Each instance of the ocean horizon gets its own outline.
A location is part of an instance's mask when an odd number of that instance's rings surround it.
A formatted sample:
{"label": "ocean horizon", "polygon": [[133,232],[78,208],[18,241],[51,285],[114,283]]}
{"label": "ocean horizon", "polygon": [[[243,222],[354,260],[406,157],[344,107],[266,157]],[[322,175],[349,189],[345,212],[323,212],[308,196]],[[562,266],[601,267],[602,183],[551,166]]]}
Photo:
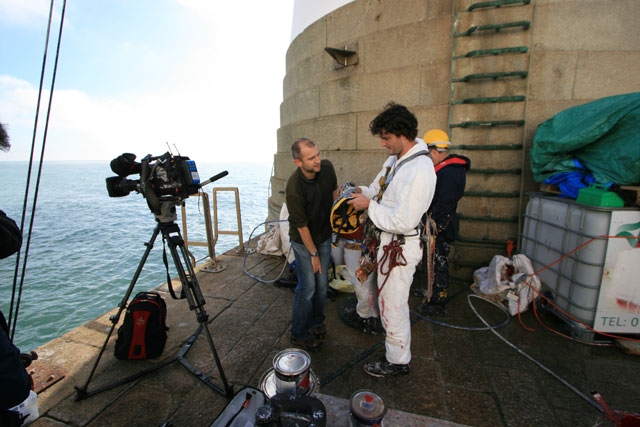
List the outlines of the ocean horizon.
{"label": "ocean horizon", "polygon": [[[103,314],[116,306],[123,298],[155,228],[156,221],[143,196],[135,192],[123,197],[113,198],[108,196],[105,178],[116,175],[110,170],[109,161],[44,161],[30,241],[28,235],[39,164],[33,163],[17,283],[18,287],[26,258],[26,265],[14,342],[25,353]],[[202,163],[195,161],[201,182],[223,171],[228,171],[228,175],[204,187],[212,203],[213,187],[238,187],[244,242],[252,231],[266,221],[270,179],[272,164],[243,162],[225,163]],[[24,201],[28,161],[1,161],[0,166],[0,208],[20,226]],[[132,294],[157,287],[166,281],[166,270],[162,260],[163,246],[162,237],[157,237]],[[206,241],[201,197],[190,197],[185,200],[189,241]],[[17,254],[0,261],[0,309],[9,317]],[[218,193],[218,218],[220,230],[235,230],[237,226],[234,192]],[[216,243],[217,256],[239,245],[239,236],[220,235]],[[189,250],[199,260],[209,255],[206,247],[189,246]],[[169,260],[169,272],[172,277],[177,276],[173,263]],[[184,236],[179,206],[177,222]],[[139,179],[139,175],[129,175],[128,179]]]}

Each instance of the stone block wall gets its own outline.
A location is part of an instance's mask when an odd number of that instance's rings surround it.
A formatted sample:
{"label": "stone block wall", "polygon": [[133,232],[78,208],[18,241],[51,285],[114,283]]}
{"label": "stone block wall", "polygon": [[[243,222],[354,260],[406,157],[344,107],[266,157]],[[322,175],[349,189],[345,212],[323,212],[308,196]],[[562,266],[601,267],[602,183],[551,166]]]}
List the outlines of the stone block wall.
{"label": "stone block wall", "polygon": [[[457,153],[471,157],[473,173],[469,173],[465,197],[460,201],[459,212],[465,218],[460,225],[463,244],[455,248],[456,267],[467,277],[477,265],[485,265],[495,253],[504,253],[506,239],[518,239],[528,192],[538,189],[531,175],[528,155],[537,126],[562,110],[603,97],[640,90],[640,35],[634,28],[640,20],[640,3],[636,0],[538,0],[500,7],[467,10],[479,0],[356,0],[330,13],[312,24],[293,41],[287,53],[281,118],[269,209],[270,219],[276,218],[283,200],[285,183],[294,166],[289,153],[290,144],[298,137],[309,137],[317,143],[323,157],[332,160],[340,182],[370,183],[386,156],[378,139],[370,134],[368,124],[390,100],[404,104],[416,114],[419,122],[419,136],[433,127],[449,131]],[[357,64],[341,68],[325,51],[326,47],[353,50],[357,53]],[[455,81],[473,73],[524,71],[527,75],[496,79],[480,79],[461,84]],[[485,31],[478,30],[467,36],[453,37],[474,27],[524,21],[531,23],[528,28],[516,27]],[[523,120],[524,126],[459,127],[454,125],[469,121],[498,121]],[[460,104],[460,100],[493,97],[525,97],[524,101]],[[526,47],[525,51],[496,55],[489,54],[464,56],[470,52],[507,47]]]}

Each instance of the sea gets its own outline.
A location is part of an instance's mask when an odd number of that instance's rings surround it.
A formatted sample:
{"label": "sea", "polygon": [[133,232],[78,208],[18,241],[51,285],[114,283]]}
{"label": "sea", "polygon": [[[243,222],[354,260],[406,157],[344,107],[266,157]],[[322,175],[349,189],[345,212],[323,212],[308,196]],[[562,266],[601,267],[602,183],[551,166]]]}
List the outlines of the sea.
{"label": "sea", "polygon": [[[123,298],[155,229],[156,221],[144,197],[134,191],[124,197],[108,197],[105,178],[115,175],[110,168],[110,162],[45,162],[42,167],[34,213],[32,217],[39,164],[33,164],[32,169],[18,273],[14,288],[17,254],[0,260],[0,308],[8,320],[13,293],[15,317],[20,283],[22,287],[15,325],[14,343],[25,353],[101,315],[118,305]],[[202,188],[208,194],[212,206],[213,188],[237,187],[239,191],[243,241],[247,241],[250,233],[259,234],[266,220],[272,163],[196,163],[201,182],[225,170],[228,175]],[[20,226],[25,196],[29,162],[2,161],[0,165],[0,208]],[[132,294],[154,288],[166,282],[166,270],[163,260],[163,242],[160,234],[155,242]],[[185,200],[188,241],[206,241],[202,198],[192,196]],[[218,192],[217,202],[219,230],[238,230],[234,192]],[[217,256],[239,245],[239,236],[220,234],[215,246]],[[189,249],[196,259],[206,263],[208,248],[191,245]],[[176,272],[167,246],[170,275],[175,278]],[[176,223],[184,234],[179,206]],[[130,175],[127,179],[138,180],[140,175]]]}

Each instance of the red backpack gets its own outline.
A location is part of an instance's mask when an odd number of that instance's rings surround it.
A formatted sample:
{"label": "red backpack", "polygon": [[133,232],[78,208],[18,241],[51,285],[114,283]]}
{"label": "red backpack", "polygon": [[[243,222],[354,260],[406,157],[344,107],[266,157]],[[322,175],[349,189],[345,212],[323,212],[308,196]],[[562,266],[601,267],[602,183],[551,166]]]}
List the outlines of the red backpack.
{"label": "red backpack", "polygon": [[167,339],[166,314],[166,304],[163,298],[156,292],[139,292],[128,306],[122,326],[118,330],[118,335],[115,346],[115,357],[122,360],[140,360],[157,357],[162,354]]}

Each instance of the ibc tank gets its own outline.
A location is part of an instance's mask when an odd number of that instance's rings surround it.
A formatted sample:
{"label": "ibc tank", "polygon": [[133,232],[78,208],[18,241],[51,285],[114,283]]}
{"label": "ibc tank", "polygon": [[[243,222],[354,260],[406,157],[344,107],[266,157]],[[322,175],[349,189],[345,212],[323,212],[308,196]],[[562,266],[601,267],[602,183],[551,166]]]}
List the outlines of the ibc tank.
{"label": "ibc tank", "polygon": [[[609,208],[584,205],[571,200],[561,199],[541,194],[530,194],[530,200],[527,205],[523,230],[521,252],[531,259],[535,271],[539,271],[590,240],[594,241],[538,274],[544,289],[552,291],[554,305],[592,328],[597,312],[603,275],[613,273],[604,269],[610,239],[600,236],[609,236],[613,213],[620,210],[635,211],[640,219],[640,210],[629,208]],[[605,330],[596,327],[600,332]]]}

